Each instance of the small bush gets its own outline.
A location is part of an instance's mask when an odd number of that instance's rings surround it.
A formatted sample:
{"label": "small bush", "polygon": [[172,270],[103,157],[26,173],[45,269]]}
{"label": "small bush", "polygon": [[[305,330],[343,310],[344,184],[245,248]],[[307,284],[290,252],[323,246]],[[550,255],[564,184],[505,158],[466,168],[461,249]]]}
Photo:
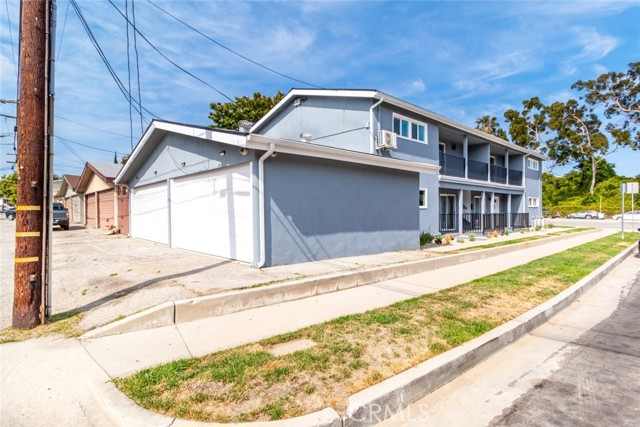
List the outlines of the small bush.
{"label": "small bush", "polygon": [[421,232],[420,237],[420,246],[424,246],[433,242],[435,236],[428,232]]}
{"label": "small bush", "polygon": [[547,228],[551,229],[555,227],[554,226],[553,224],[547,224]]}
{"label": "small bush", "polygon": [[464,243],[465,241],[463,237],[462,236],[458,236],[456,239],[456,242],[459,243]]}
{"label": "small bush", "polygon": [[453,240],[453,237],[450,235],[448,234],[444,236],[444,244],[446,245],[450,245]]}
{"label": "small bush", "polygon": [[497,238],[499,235],[498,231],[496,230],[494,230],[493,235],[493,237]]}
{"label": "small bush", "polygon": [[438,245],[441,245],[443,241],[442,236],[440,235],[435,235],[434,238],[433,242]]}
{"label": "small bush", "polygon": [[504,234],[505,236],[509,236],[510,231],[507,229],[505,229]]}
{"label": "small bush", "polygon": [[474,233],[469,233],[468,236],[470,241],[472,241],[472,242],[476,240],[476,234]]}
{"label": "small bush", "polygon": [[535,231],[539,231],[543,228],[539,225],[538,225],[535,227]]}

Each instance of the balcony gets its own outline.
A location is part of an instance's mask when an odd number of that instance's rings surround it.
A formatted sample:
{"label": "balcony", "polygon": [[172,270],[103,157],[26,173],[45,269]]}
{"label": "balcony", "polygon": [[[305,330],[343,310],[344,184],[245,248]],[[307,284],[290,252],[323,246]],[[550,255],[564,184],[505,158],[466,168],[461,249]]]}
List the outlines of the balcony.
{"label": "balcony", "polygon": [[458,177],[465,177],[465,160],[463,157],[455,156],[447,154],[440,152],[440,163],[441,169],[440,174]]}
{"label": "balcony", "polygon": [[522,178],[523,174],[522,171],[510,169],[508,171],[508,181],[509,185],[514,185],[521,186],[522,184]]}
{"label": "balcony", "polygon": [[486,163],[476,161],[472,160],[468,160],[468,178],[471,179],[478,180],[487,181],[488,177],[488,164]]}
{"label": "balcony", "polygon": [[492,182],[494,182],[502,184],[506,184],[507,180],[507,169],[501,166],[494,165],[490,165],[490,178]]}

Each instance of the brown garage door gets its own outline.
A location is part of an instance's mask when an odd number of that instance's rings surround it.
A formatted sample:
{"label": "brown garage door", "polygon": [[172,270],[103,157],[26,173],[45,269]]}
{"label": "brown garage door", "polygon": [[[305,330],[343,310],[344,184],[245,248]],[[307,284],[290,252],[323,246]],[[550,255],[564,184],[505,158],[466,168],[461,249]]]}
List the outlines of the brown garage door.
{"label": "brown garage door", "polygon": [[87,226],[97,228],[97,213],[96,194],[86,194],[86,222]]}
{"label": "brown garage door", "polygon": [[115,226],[114,193],[112,189],[107,191],[99,192],[98,195],[98,227]]}
{"label": "brown garage door", "polygon": [[118,231],[120,234],[129,235],[129,199],[128,188],[124,186],[117,187],[117,200],[118,206]]}

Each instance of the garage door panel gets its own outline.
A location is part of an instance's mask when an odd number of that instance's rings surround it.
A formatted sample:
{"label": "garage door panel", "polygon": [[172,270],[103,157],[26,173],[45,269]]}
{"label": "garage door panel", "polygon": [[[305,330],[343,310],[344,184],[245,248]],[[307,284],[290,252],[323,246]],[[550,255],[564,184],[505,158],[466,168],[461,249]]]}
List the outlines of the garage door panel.
{"label": "garage door panel", "polygon": [[204,253],[249,262],[253,260],[253,228],[250,173],[248,164],[243,166],[227,168],[172,180],[171,187],[171,214],[172,218],[171,233],[173,246]]}
{"label": "garage door panel", "polygon": [[166,182],[159,183],[130,189],[131,195],[130,233],[134,237],[149,240],[165,244],[169,244],[168,233],[168,217],[167,186]]}
{"label": "garage door panel", "polygon": [[98,227],[103,227],[113,225],[115,225],[115,214],[114,193],[112,189],[107,191],[97,193],[98,199]]}

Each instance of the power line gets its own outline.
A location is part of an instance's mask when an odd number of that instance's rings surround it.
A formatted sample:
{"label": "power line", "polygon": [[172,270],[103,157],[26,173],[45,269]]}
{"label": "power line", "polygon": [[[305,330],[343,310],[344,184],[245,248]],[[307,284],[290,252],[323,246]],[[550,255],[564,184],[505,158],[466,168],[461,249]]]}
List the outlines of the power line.
{"label": "power line", "polygon": [[[134,29],[133,35],[134,43],[134,48],[136,60],[136,73],[137,79],[138,97],[138,101],[141,105],[141,93],[140,76],[139,61],[139,57],[137,45],[136,26],[135,9],[135,5],[134,0],[131,0],[132,4],[133,30]],[[141,129],[141,133],[144,132],[142,120],[142,115],[140,120]]]}
{"label": "power line", "polygon": [[[129,25],[127,19],[126,28],[126,35],[127,61],[128,83],[128,92],[131,93],[131,77],[130,60],[130,56]],[[133,151],[133,128],[132,107],[130,102],[129,105],[129,111],[130,133],[130,146]],[[125,11],[128,18],[128,2],[129,1],[125,0]]]}
{"label": "power line", "polygon": [[8,0],[5,0],[5,4],[7,15],[7,20],[9,32],[11,46],[12,54],[12,58],[14,65],[15,67],[16,65],[16,57],[15,53],[13,40],[12,35],[12,29],[8,4]]}
{"label": "power line", "polygon": [[207,39],[215,44],[237,56],[255,65],[280,76],[293,81],[312,87],[322,89],[322,87],[295,78],[280,72],[262,64],[237,52],[205,34],[189,24],[159,6],[150,0],[146,0],[161,11],[184,25]]}
{"label": "power line", "polygon": [[[213,90],[231,102],[234,102],[231,98],[213,86],[182,67],[173,61],[169,58],[163,53],[152,43],[130,22],[133,28],[133,30],[145,40],[153,50],[154,50],[167,61],[186,74],[197,80]],[[110,4],[114,7],[123,18],[129,22],[125,16],[113,2],[112,0],[108,0]],[[70,0],[74,2],[77,0]]]}
{"label": "power line", "polygon": [[85,162],[87,161],[83,158],[65,142],[66,141],[58,137],[58,139],[69,151],[72,154],[76,157],[77,157],[80,161]]}
{"label": "power line", "polygon": [[56,60],[57,61],[59,60],[63,43],[64,36],[67,20],[69,8],[70,3],[68,1],[63,24],[62,31],[61,33]]}
{"label": "power line", "polygon": [[75,124],[99,131],[110,134],[127,138],[131,137],[128,135],[121,134],[106,130],[95,127],[75,121],[58,115],[55,116],[55,117]]}
{"label": "power line", "polygon": [[[81,143],[58,136],[60,135],[54,134],[54,136],[61,140],[63,140],[67,142],[88,148],[99,151],[111,153],[114,152],[114,150],[100,148],[94,147],[93,146]],[[125,155],[129,153],[116,152],[118,153],[116,154]]]}
{"label": "power line", "polygon": [[[85,18],[76,0],[70,0],[71,3],[82,25],[103,62],[107,68],[110,74],[127,101],[128,103],[136,102],[127,91],[124,85],[111,65],[99,44]],[[154,117],[159,117],[141,105],[138,104],[138,107],[133,108],[141,114],[142,114],[142,109]]]}

